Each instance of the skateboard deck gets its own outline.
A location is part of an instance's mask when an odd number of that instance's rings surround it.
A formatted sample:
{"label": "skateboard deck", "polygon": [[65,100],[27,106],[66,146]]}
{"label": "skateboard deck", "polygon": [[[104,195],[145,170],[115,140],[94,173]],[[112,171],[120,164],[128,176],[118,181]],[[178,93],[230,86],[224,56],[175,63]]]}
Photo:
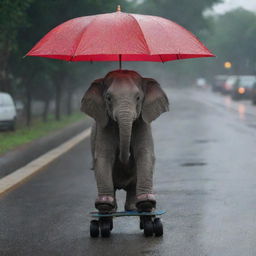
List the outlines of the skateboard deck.
{"label": "skateboard deck", "polygon": [[101,213],[94,211],[96,212],[90,212],[90,215],[93,217],[116,217],[133,216],[155,216],[162,215],[166,213],[166,211],[162,210],[158,210],[156,211],[151,212],[147,212],[129,211],[120,211],[112,213],[105,214],[101,214]]}

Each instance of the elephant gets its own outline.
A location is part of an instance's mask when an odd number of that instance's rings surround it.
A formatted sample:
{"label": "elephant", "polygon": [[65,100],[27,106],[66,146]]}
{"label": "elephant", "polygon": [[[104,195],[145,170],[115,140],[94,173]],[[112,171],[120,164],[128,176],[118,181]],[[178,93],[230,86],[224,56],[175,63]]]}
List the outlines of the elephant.
{"label": "elephant", "polygon": [[95,175],[97,185],[98,193],[95,203],[95,208],[102,212],[108,213],[115,211],[117,207],[115,195],[116,190],[121,189],[126,190],[126,201],[124,207],[126,211],[134,210],[151,212],[156,206],[156,200],[153,191],[153,175],[155,160],[154,147],[150,123],[163,113],[169,110],[169,102],[167,96],[161,88],[157,81],[151,78],[144,78],[136,72],[131,70],[116,70],[110,72],[103,78],[94,81],[84,95],[81,101],[81,111],[93,118],[96,122],[92,125],[91,140],[91,147],[93,162],[93,168]]}

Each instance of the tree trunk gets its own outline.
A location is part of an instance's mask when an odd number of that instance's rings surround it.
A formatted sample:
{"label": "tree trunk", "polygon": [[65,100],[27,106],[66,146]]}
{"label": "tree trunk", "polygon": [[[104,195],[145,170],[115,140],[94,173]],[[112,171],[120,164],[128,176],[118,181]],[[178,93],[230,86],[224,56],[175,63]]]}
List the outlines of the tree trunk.
{"label": "tree trunk", "polygon": [[61,118],[61,93],[62,95],[61,85],[60,81],[57,81],[55,84],[55,119],[59,121]]}
{"label": "tree trunk", "polygon": [[43,122],[47,122],[48,120],[49,105],[50,103],[49,99],[46,99],[44,102],[44,107],[42,116],[43,120]]}
{"label": "tree trunk", "polygon": [[31,89],[28,82],[27,84],[26,82],[25,86],[26,88],[26,125],[29,126],[31,125],[31,110],[32,96]]}
{"label": "tree trunk", "polygon": [[72,89],[68,89],[67,92],[67,115],[71,115],[72,113],[72,99],[73,93]]}
{"label": "tree trunk", "polygon": [[[11,85],[10,80],[6,77],[2,75],[0,77],[0,91],[5,92],[11,94],[12,94]],[[2,71],[3,73],[6,71]]]}
{"label": "tree trunk", "polygon": [[10,53],[10,48],[9,46],[10,42],[8,39],[3,41],[2,49],[0,52],[0,91],[3,91],[12,94],[11,85],[10,79],[8,73],[8,61]]}

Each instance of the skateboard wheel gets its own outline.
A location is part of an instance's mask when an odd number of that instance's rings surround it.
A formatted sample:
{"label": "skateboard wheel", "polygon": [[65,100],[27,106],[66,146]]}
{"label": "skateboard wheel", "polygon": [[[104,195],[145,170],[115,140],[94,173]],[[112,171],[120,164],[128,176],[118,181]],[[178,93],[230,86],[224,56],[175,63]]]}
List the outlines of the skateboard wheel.
{"label": "skateboard wheel", "polygon": [[103,237],[108,237],[110,236],[111,228],[111,222],[109,221],[103,221],[101,222],[100,223],[101,236]]}
{"label": "skateboard wheel", "polygon": [[144,220],[142,216],[140,216],[140,229],[143,230],[144,228]]}
{"label": "skateboard wheel", "polygon": [[143,221],[140,220],[140,229],[143,230],[144,228]]}
{"label": "skateboard wheel", "polygon": [[99,235],[99,222],[96,220],[92,220],[90,223],[90,236],[94,238],[98,237]]}
{"label": "skateboard wheel", "polygon": [[147,237],[153,236],[154,230],[154,228],[152,220],[145,220],[144,223],[144,235]]}
{"label": "skateboard wheel", "polygon": [[156,237],[159,237],[163,235],[163,225],[160,219],[161,218],[155,218],[154,221],[154,226],[153,224],[154,228],[154,232]]}
{"label": "skateboard wheel", "polygon": [[112,218],[108,221],[110,221],[110,229],[112,232],[113,226],[113,218]]}

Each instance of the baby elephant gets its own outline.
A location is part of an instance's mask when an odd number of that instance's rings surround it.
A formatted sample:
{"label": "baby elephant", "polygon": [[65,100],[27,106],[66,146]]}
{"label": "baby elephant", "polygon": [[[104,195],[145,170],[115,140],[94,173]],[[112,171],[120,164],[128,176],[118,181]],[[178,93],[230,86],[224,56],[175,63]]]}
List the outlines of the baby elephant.
{"label": "baby elephant", "polygon": [[105,77],[94,81],[83,97],[81,103],[81,110],[91,117],[96,121],[92,128],[91,141],[93,163],[98,191],[98,196],[95,202],[95,207],[101,212],[110,212],[115,211],[117,207],[115,196],[116,189],[123,189],[127,192],[125,206],[125,210],[151,211],[156,206],[156,202],[153,192],[153,172],[155,159],[154,154],[154,147],[150,123],[164,112],[168,111],[169,105],[168,99],[158,83],[154,79],[141,77],[137,72],[128,70],[117,70],[108,73]]}

